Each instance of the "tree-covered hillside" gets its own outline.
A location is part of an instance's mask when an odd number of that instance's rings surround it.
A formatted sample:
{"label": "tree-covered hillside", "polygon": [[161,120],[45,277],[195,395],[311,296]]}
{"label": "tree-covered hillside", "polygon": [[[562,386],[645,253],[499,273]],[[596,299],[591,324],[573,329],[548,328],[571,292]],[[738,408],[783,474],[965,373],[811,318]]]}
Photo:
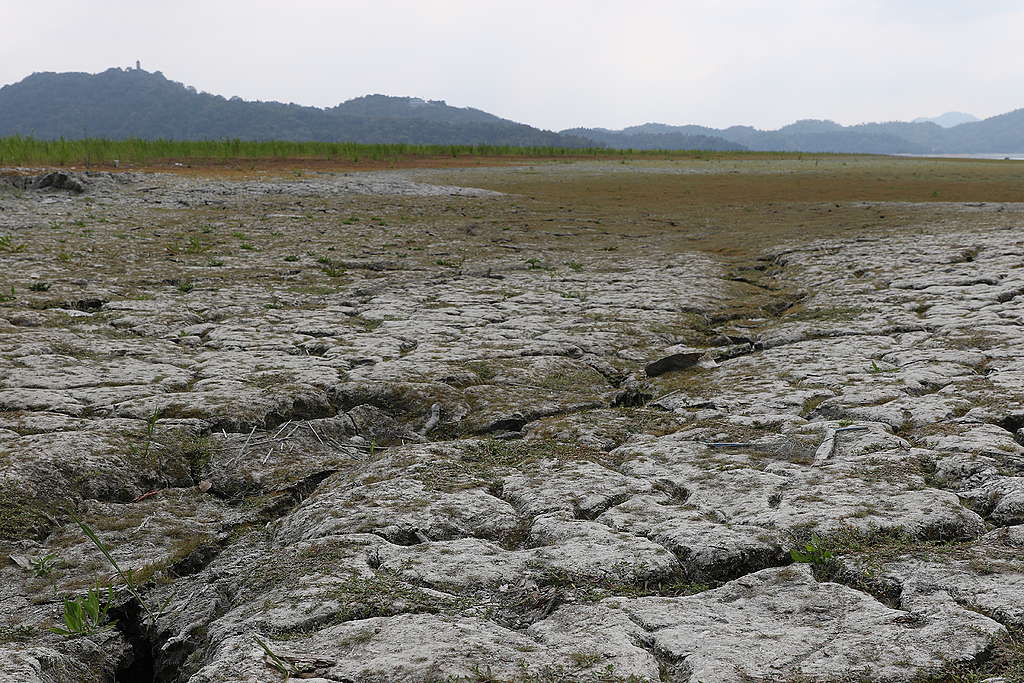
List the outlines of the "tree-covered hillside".
{"label": "tree-covered hillside", "polygon": [[285,140],[340,141],[371,143],[476,144],[573,147],[594,146],[591,141],[539,129],[499,118],[478,110],[451,107],[442,102],[376,95],[359,98],[328,109],[273,102],[255,102],[204,93],[165,78],[161,72],[114,68],[95,75],[80,73],[36,73],[17,83],[0,88],[0,136],[22,135],[45,139],[95,137],[118,139],[124,138]]}
{"label": "tree-covered hillside", "polygon": [[1024,108],[985,120],[944,127],[930,121],[871,123],[846,127],[829,120],[804,119],[776,130],[760,130],[746,125],[719,129],[702,126],[649,123],[618,130],[599,128],[574,128],[555,133],[508,120],[477,109],[452,107],[445,102],[377,94],[360,97],[327,109],[274,102],[249,101],[201,92],[166,78],[159,72],[113,68],[98,74],[74,73],[38,73],[0,89],[0,137],[19,135],[41,139],[78,138],[200,140],[220,139],[552,147],[604,147],[641,150],[676,149],[884,153],[1024,153]]}

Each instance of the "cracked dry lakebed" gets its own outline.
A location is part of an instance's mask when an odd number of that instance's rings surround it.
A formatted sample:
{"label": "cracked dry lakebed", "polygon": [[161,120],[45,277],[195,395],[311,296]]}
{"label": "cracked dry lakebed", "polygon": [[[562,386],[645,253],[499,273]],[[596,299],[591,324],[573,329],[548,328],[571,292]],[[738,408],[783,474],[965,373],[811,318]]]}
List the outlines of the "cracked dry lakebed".
{"label": "cracked dry lakebed", "polygon": [[362,681],[1017,681],[1024,678],[1024,169],[1020,162],[749,155],[657,161],[538,161],[531,165],[362,172],[296,169],[170,172],[5,169],[0,178],[0,679],[11,683]]}

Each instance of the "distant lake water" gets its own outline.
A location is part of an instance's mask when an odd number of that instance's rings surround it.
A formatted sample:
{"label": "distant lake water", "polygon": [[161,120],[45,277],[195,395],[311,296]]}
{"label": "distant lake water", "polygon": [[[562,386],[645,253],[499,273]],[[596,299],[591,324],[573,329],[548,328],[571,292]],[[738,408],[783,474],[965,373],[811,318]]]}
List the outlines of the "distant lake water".
{"label": "distant lake water", "polygon": [[1013,160],[1024,160],[1024,152],[1020,153],[972,153],[950,154],[895,154],[894,156],[916,157],[929,158],[952,158],[975,159],[983,159],[1002,160],[1006,159]]}

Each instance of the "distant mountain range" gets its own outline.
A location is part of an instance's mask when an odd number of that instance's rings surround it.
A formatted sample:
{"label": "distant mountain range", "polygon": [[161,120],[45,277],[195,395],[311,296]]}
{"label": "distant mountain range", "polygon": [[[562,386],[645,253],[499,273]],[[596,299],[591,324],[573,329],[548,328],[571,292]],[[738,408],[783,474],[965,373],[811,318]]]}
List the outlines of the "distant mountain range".
{"label": "distant mountain range", "polygon": [[[873,123],[845,126],[826,120],[802,120],[775,130],[759,130],[745,125],[721,129],[692,125],[677,126],[650,123],[618,130],[574,128],[560,132],[599,141],[612,148],[639,148],[658,147],[658,141],[678,138],[718,140],[752,150],[779,151],[868,153],[892,154],[897,153],[1016,153],[1024,151],[1024,108],[990,118],[946,127],[933,121]],[[950,121],[948,115],[944,115],[943,122]],[[712,150],[724,147],[707,147]]]}
{"label": "distant mountain range", "polygon": [[953,127],[962,123],[966,123],[979,121],[980,119],[972,114],[961,112],[947,112],[943,114],[935,117],[920,117],[913,120],[912,123],[920,123],[931,122],[945,128]]}
{"label": "distant mountain range", "polygon": [[160,72],[113,68],[98,74],[74,73],[38,73],[0,89],[0,136],[21,135],[47,139],[92,137],[123,138],[290,140],[344,141],[371,143],[455,144],[660,149],[749,150],[872,153],[1024,153],[1024,108],[980,121],[968,114],[953,112],[929,119],[844,126],[828,120],[802,120],[773,131],[741,126],[719,129],[701,126],[649,123],[624,129],[574,128],[555,133],[505,119],[477,109],[452,107],[441,101],[370,94],[326,108],[228,98],[203,92],[168,79]]}

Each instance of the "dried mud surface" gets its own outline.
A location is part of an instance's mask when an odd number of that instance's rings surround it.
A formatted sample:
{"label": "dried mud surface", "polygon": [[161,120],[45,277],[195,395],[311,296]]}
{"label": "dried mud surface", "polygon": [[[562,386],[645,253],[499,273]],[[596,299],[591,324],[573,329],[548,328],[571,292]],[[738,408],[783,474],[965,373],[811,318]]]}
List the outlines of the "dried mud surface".
{"label": "dried mud surface", "polygon": [[[0,681],[439,681],[831,681],[1020,680],[1024,673],[1024,307],[1024,169],[1013,163],[850,158],[826,159],[538,163],[533,166],[350,173],[291,169],[263,178],[97,171],[34,188],[32,170],[0,178]],[[113,623],[88,634],[60,635],[65,605],[102,586]],[[121,571],[84,534],[79,521],[94,531]]]}

